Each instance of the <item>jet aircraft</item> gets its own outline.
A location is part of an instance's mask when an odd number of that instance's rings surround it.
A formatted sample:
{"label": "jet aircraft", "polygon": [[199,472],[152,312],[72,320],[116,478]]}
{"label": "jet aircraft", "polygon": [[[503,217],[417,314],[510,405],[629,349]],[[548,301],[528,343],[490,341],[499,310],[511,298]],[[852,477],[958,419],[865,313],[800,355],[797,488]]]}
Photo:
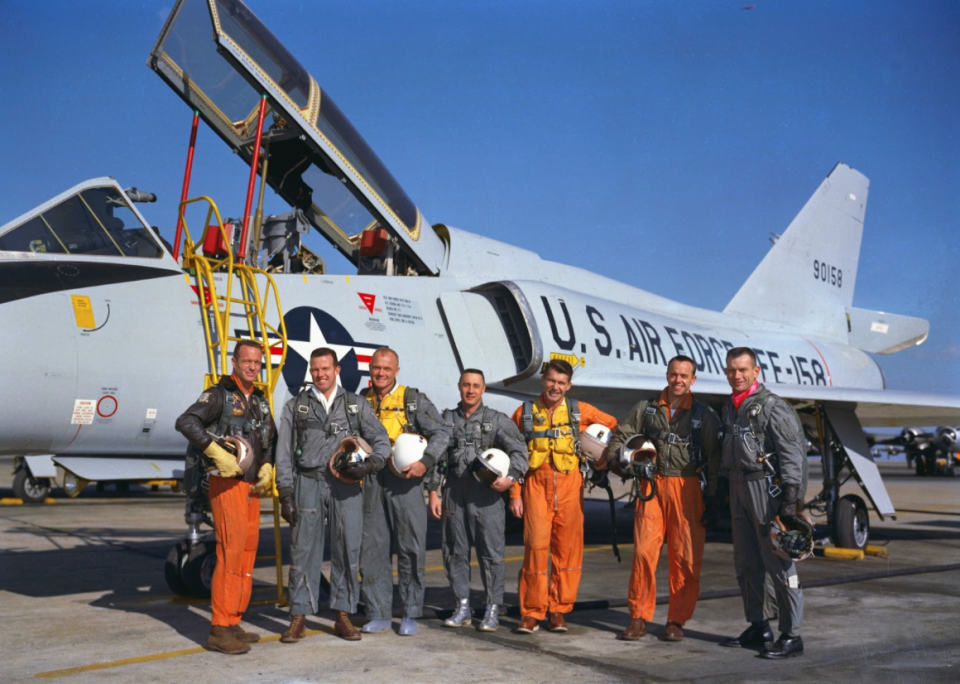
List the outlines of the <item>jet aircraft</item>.
{"label": "jet aircraft", "polygon": [[[240,0],[178,0],[148,58],[149,67],[292,208],[288,214],[253,221],[256,228],[227,235],[187,216],[197,207],[184,204],[182,219],[210,255],[234,249],[275,283],[278,309],[257,330],[242,313],[228,315],[229,336],[266,335],[272,364],[281,373],[273,397],[278,408],[305,383],[310,350],[330,345],[341,357],[340,383],[351,391],[367,385],[372,351],[385,344],[399,351],[405,376],[444,407],[456,404],[459,370],[474,366],[486,371],[489,404],[506,412],[539,393],[538,371],[550,358],[566,358],[575,368],[573,395],[621,416],[639,399],[662,389],[667,360],[682,353],[697,361],[699,395],[719,404],[729,392],[723,371],[726,349],[746,345],[756,350],[763,382],[799,409],[814,450],[822,455],[823,489],[811,487],[805,506],[822,517],[838,545],[863,548],[869,535],[868,503],[881,517],[895,514],[862,428],[960,424],[960,397],[886,390],[882,371],[870,354],[890,354],[923,342],[930,327],[925,320],[852,306],[869,183],[863,173],[838,162],[722,312],[689,306],[443,223],[431,224],[326,92]],[[26,500],[40,500],[58,475],[70,494],[92,481],[137,481],[182,478],[185,441],[174,429],[175,417],[196,398],[212,365],[205,333],[211,293],[180,263],[181,235],[171,249],[158,240],[134,202],[144,198],[108,177],[87,180],[0,227],[0,323],[19,333],[2,341],[0,385],[32,388],[29,394],[3,405],[0,453],[17,455],[16,490]],[[301,240],[315,229],[354,265],[356,272],[332,275]],[[839,496],[840,483],[853,477],[865,494]],[[220,271],[212,277],[221,292],[230,283]]]}

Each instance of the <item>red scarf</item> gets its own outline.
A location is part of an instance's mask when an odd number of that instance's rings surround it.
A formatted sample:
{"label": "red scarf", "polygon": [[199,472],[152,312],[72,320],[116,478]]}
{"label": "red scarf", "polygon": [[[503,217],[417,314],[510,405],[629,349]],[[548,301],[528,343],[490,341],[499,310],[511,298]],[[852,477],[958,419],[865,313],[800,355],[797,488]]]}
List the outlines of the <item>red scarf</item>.
{"label": "red scarf", "polygon": [[755,380],[753,384],[745,392],[738,394],[733,394],[732,399],[735,409],[739,410],[740,406],[747,397],[758,390],[759,385],[758,381]]}

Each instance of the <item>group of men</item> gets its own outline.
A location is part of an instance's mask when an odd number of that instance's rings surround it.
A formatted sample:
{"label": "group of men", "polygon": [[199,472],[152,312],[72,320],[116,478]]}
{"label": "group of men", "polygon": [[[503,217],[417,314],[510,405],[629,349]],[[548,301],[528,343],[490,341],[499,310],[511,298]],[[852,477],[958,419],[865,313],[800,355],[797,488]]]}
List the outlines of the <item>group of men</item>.
{"label": "group of men", "polygon": [[[308,366],[312,382],[284,405],[278,431],[262,394],[252,386],[260,372],[261,350],[254,341],[241,341],[234,350],[234,373],[206,392],[176,421],[199,461],[211,470],[209,494],[217,535],[217,563],[212,584],[213,617],[207,648],[229,654],[245,653],[258,638],[238,625],[249,600],[259,527],[259,494],[269,491],[275,474],[282,518],[291,525],[289,587],[291,622],[279,641],[294,644],[304,637],[307,616],[318,612],[326,528],[330,537],[329,608],[336,612],[334,634],[349,641],[392,629],[393,607],[392,551],[397,553],[398,588],[402,609],[399,635],[415,635],[423,607],[427,516],[440,520],[444,569],[457,603],[444,625],[455,628],[471,623],[470,552],[475,547],[487,604],[478,629],[495,632],[504,600],[505,509],[524,520],[524,557],[519,580],[520,634],[533,634],[544,620],[550,632],[567,632],[565,617],[575,602],[582,572],[584,459],[580,434],[595,423],[612,432],[606,451],[590,465],[598,472],[610,467],[626,476],[619,453],[638,434],[656,467],[645,483],[650,494],[638,497],[634,528],[635,550],[628,595],[631,620],[619,638],[639,640],[653,616],[656,598],[655,570],[663,543],[668,547],[670,598],[664,641],[679,641],[697,601],[706,529],[720,512],[717,484],[721,473],[729,479],[735,563],[749,628],[724,646],[762,647],[765,658],[801,655],[802,596],[794,564],[774,554],[770,534],[775,518],[788,522],[797,516],[804,454],[802,428],[794,410],[759,383],[757,358],[748,347],[729,350],[726,371],[733,393],[721,418],[692,395],[697,363],[683,355],[668,362],[666,389],[642,401],[620,422],[585,402],[568,398],[574,371],[568,362],[554,359],[543,366],[541,395],[520,405],[511,417],[484,405],[485,380],[481,369],[465,369],[458,378],[459,404],[440,413],[424,393],[398,383],[399,356],[387,346],[374,351],[370,364],[371,387],[358,396],[338,385],[339,361],[332,348],[314,349]],[[403,434],[418,435],[423,455],[401,469],[390,459],[393,446]],[[255,454],[254,466],[242,473],[221,439],[229,435],[246,436]],[[509,461],[508,471],[486,479],[473,476],[480,458],[498,449]],[[773,582],[781,635],[775,643],[764,610],[765,585]],[[782,494],[774,499],[759,451],[774,457]],[[351,623],[362,593],[367,620],[361,629]],[[340,458],[361,450],[366,458]]]}

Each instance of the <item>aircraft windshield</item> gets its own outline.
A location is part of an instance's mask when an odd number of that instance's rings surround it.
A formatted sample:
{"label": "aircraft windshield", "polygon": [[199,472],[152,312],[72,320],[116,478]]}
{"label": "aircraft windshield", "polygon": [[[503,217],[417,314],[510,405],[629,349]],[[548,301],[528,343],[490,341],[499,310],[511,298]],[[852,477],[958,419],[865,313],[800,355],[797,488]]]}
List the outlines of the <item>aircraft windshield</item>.
{"label": "aircraft windshield", "polygon": [[308,73],[275,37],[245,5],[237,0],[217,0],[218,13],[221,29],[283,90],[300,109],[306,108],[309,103],[310,87],[310,77]]}
{"label": "aircraft windshield", "polygon": [[344,115],[326,92],[322,96],[319,115],[315,124],[320,130],[348,159],[353,166],[386,201],[389,207],[408,228],[413,229],[417,228],[417,211],[416,207],[381,161]]}
{"label": "aircraft windshield", "polygon": [[[189,91],[199,91],[214,107],[214,111],[229,124],[247,119],[260,103],[258,93],[217,53],[216,45],[211,39],[211,20],[206,0],[188,0],[182,4],[173,24],[165,36],[162,45],[163,54],[176,65]],[[195,102],[193,106],[200,106],[203,102]]]}
{"label": "aircraft windshield", "polygon": [[148,228],[141,222],[124,197],[114,187],[99,187],[84,190],[0,235],[0,251],[64,254],[74,254],[158,258],[162,256],[162,251]]}

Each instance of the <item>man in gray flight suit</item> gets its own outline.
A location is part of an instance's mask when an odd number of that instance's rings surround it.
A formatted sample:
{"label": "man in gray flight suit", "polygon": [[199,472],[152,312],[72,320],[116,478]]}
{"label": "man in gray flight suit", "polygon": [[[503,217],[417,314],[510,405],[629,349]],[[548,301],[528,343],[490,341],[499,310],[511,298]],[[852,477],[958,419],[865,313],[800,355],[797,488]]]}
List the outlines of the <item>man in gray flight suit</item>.
{"label": "man in gray flight suit", "polygon": [[[774,552],[771,537],[771,525],[777,516],[790,529],[796,525],[804,459],[806,455],[802,426],[796,413],[785,401],[773,394],[756,380],[760,371],[755,353],[745,346],[728,350],[725,371],[733,393],[723,413],[722,471],[729,480],[735,567],[743,600],[746,619],[752,624],[739,636],[722,643],[730,647],[765,647],[761,657],[778,659],[803,655],[803,644],[800,636],[803,608],[802,591],[794,562],[780,558]],[[780,637],[775,643],[763,610],[765,572],[772,578],[778,606]],[[773,481],[773,472],[779,479],[779,496]]]}
{"label": "man in gray flight suit", "polygon": [[[336,353],[327,347],[312,351],[309,366],[313,385],[305,388],[284,406],[276,453],[276,479],[283,519],[291,525],[291,562],[289,581],[291,624],[279,640],[284,643],[296,643],[304,636],[306,615],[317,612],[324,544],[325,519],[329,513],[331,555],[330,609],[337,611],[334,634],[351,642],[361,638],[360,630],[351,623],[349,615],[356,612],[360,593],[358,577],[363,519],[363,502],[359,479],[384,467],[390,452],[390,444],[385,430],[366,402],[336,384],[340,369]],[[331,462],[344,439],[358,436],[366,440],[372,450],[366,459],[337,471]]]}
{"label": "man in gray flight suit", "polygon": [[427,444],[421,460],[406,466],[398,476],[390,466],[366,477],[363,484],[364,518],[361,556],[362,591],[368,621],[361,631],[374,634],[390,629],[393,599],[393,582],[391,551],[394,541],[398,559],[398,584],[403,610],[399,634],[407,637],[417,633],[416,618],[421,617],[424,595],[427,516],[423,485],[425,476],[431,475],[435,464],[446,450],[450,431],[443,423],[436,408],[426,395],[413,388],[398,384],[399,358],[394,350],[383,346],[373,353],[370,364],[371,388],[363,393],[378,419],[383,423],[392,444],[402,433],[414,433],[426,438]]}
{"label": "man in gray flight suit", "polygon": [[[458,384],[461,400],[457,408],[444,411],[443,419],[453,429],[447,454],[442,500],[437,492],[440,486],[440,472],[434,476],[430,485],[430,513],[435,519],[442,520],[442,547],[446,575],[458,602],[453,615],[444,622],[445,627],[459,627],[472,621],[472,612],[469,601],[470,589],[470,545],[475,546],[486,596],[485,614],[479,630],[495,632],[499,624],[499,606],[503,603],[505,579],[505,507],[504,494],[526,472],[528,464],[527,446],[516,424],[507,415],[482,405],[485,384],[482,370],[465,369]],[[489,448],[498,448],[509,456],[510,463],[507,477],[500,476],[488,487],[471,474],[471,464]]]}

